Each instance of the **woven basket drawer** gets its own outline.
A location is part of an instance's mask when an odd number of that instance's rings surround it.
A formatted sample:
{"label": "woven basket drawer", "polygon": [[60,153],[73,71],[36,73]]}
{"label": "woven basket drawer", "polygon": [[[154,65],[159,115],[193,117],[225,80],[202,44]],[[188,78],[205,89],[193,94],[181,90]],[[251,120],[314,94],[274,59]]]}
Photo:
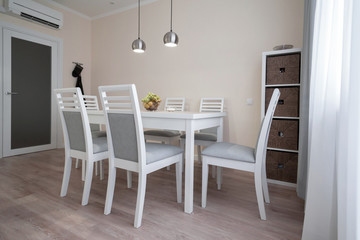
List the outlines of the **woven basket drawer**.
{"label": "woven basket drawer", "polygon": [[292,153],[276,151],[269,150],[267,151],[266,168],[267,174],[267,178],[282,181],[294,183],[298,182],[297,181],[297,172],[298,158],[298,154],[296,153]]}
{"label": "woven basket drawer", "polygon": [[275,84],[295,84],[300,83],[300,52],[295,54],[276,56],[271,56],[267,57],[266,68],[266,85]]}
{"label": "woven basket drawer", "polygon": [[297,120],[283,120],[273,119],[269,135],[268,146],[268,147],[292,150],[298,150],[298,141],[299,121]]}
{"label": "woven basket drawer", "polygon": [[[298,117],[299,117],[299,87],[287,87],[285,88],[281,88],[279,89],[281,94],[275,111],[274,116]],[[265,93],[265,111],[267,110],[272,94],[275,88],[266,88]]]}

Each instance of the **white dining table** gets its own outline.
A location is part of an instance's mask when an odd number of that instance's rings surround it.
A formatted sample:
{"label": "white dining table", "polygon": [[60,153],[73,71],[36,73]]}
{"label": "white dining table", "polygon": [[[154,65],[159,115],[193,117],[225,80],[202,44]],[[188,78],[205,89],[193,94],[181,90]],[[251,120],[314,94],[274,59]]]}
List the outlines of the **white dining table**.
{"label": "white dining table", "polygon": [[[187,213],[193,213],[193,198],[194,176],[194,133],[199,130],[213,127],[217,127],[217,141],[219,142],[223,141],[223,119],[227,114],[224,112],[185,112],[147,111],[141,112],[143,127],[145,128],[149,128],[184,131],[186,133],[185,150],[185,187],[184,210]],[[106,124],[105,116],[103,111],[88,111],[89,121],[91,123]]]}

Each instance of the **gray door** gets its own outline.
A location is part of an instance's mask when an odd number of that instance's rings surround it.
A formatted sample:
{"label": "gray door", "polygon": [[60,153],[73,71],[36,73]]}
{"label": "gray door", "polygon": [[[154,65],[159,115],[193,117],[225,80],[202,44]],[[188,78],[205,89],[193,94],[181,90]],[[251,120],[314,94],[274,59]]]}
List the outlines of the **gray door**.
{"label": "gray door", "polygon": [[54,73],[56,66],[57,45],[53,42],[40,38],[9,30],[4,30],[4,89],[5,93],[4,98],[4,116],[3,149],[3,155],[8,156],[51,149],[56,147],[56,136],[55,109],[52,95],[52,91],[56,82]]}

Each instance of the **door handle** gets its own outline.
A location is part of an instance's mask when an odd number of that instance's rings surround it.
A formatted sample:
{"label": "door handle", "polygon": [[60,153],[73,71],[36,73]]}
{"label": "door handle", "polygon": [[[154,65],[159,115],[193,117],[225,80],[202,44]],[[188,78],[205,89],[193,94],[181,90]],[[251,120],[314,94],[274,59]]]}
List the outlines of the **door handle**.
{"label": "door handle", "polygon": [[16,92],[8,92],[10,91],[6,92],[6,95],[18,95],[20,93]]}

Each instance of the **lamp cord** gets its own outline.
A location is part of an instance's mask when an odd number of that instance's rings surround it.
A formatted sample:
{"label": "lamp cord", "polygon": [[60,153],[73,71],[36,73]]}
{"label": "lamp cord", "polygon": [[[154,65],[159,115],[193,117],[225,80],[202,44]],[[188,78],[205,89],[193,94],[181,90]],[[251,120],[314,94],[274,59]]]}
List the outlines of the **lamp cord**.
{"label": "lamp cord", "polygon": [[171,0],[171,15],[170,28],[171,33],[172,31],[172,7],[173,1]]}
{"label": "lamp cord", "polygon": [[140,0],[138,0],[138,39],[140,39]]}

